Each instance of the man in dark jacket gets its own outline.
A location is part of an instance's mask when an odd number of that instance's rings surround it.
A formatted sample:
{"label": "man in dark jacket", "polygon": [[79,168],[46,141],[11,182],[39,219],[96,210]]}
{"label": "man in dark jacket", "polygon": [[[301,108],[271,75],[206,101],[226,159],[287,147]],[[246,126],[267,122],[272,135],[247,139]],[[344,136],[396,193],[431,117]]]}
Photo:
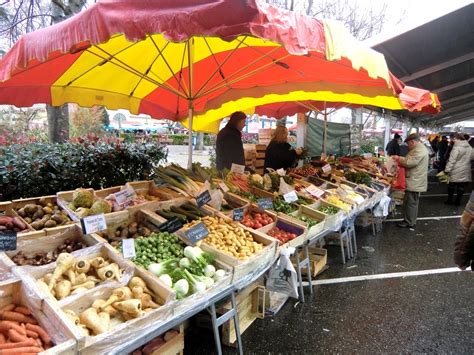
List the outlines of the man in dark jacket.
{"label": "man in dark jacket", "polygon": [[470,266],[471,266],[471,270],[474,270],[474,200],[474,192],[472,192],[469,200],[462,215],[460,223],[461,227],[461,235],[458,236],[455,242],[454,251],[454,260],[457,266],[463,270]]}
{"label": "man in dark jacket", "polygon": [[245,125],[246,117],[245,113],[237,111],[230,116],[230,119],[226,126],[218,133],[216,141],[216,168],[221,171],[226,168],[231,170],[232,163],[241,165],[245,165],[245,158],[242,140],[242,130]]}
{"label": "man in dark jacket", "polygon": [[390,156],[400,156],[400,147],[401,137],[400,135],[396,133],[394,136],[394,138],[388,143],[386,147],[387,155]]}

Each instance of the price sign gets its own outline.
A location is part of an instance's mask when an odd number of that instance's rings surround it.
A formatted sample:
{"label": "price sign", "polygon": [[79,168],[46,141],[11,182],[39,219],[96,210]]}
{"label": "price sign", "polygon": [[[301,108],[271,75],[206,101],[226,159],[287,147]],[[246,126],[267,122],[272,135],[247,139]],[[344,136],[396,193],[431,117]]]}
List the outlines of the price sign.
{"label": "price sign", "polygon": [[276,171],[278,175],[283,177],[284,175],[285,177],[286,173],[284,169],[282,168],[281,168],[277,170]]}
{"label": "price sign", "polygon": [[338,195],[339,195],[343,198],[345,198],[347,195],[348,194],[346,190],[340,187],[338,187],[336,191],[337,191]]}
{"label": "price sign", "polygon": [[210,201],[211,201],[211,198],[209,190],[205,190],[205,191],[196,197],[196,202],[198,207],[201,207]]}
{"label": "price sign", "polygon": [[135,239],[123,239],[122,242],[122,249],[123,257],[127,259],[132,258],[134,258],[136,255],[134,240]]}
{"label": "price sign", "polygon": [[225,193],[229,191],[229,188],[227,186],[224,182],[220,182],[219,185],[219,187],[222,191],[223,192]]}
{"label": "price sign", "polygon": [[199,241],[208,236],[209,232],[205,225],[202,223],[198,223],[198,224],[189,229],[184,232],[185,236],[193,246],[195,244]]}
{"label": "price sign", "polygon": [[364,153],[363,156],[363,158],[368,159],[372,158],[373,155],[370,153]]}
{"label": "price sign", "polygon": [[267,209],[273,209],[273,202],[271,198],[262,198],[257,200],[257,203],[260,209],[264,210]]}
{"label": "price sign", "polygon": [[235,208],[237,209],[233,209],[233,220],[235,221],[239,221],[243,220],[244,214],[244,208]]}
{"label": "price sign", "polygon": [[129,187],[125,188],[127,189],[118,192],[114,194],[115,199],[119,205],[122,205],[127,204],[132,201],[135,196],[135,192],[133,188]]}
{"label": "price sign", "polygon": [[321,197],[325,192],[324,190],[320,189],[314,185],[311,184],[311,185],[306,188],[306,192],[313,196],[317,198]]}
{"label": "price sign", "polygon": [[107,228],[106,222],[104,214],[100,214],[98,215],[97,215],[85,217],[80,220],[81,222],[82,229],[84,234],[89,234],[101,231],[108,229]]}
{"label": "price sign", "polygon": [[7,251],[16,250],[17,246],[17,232],[13,231],[0,230],[0,251]]}
{"label": "price sign", "polygon": [[324,173],[328,173],[331,172],[332,169],[330,164],[327,164],[323,166],[322,169]]}
{"label": "price sign", "polygon": [[295,191],[294,190],[290,192],[283,195],[285,202],[290,203],[294,202],[298,200],[298,197]]}
{"label": "price sign", "polygon": [[231,168],[231,172],[234,173],[240,174],[244,174],[245,170],[245,166],[244,165],[240,165],[238,164],[232,163]]}
{"label": "price sign", "polygon": [[173,218],[165,222],[158,226],[158,229],[162,232],[167,232],[172,233],[182,228],[183,224],[178,218]]}

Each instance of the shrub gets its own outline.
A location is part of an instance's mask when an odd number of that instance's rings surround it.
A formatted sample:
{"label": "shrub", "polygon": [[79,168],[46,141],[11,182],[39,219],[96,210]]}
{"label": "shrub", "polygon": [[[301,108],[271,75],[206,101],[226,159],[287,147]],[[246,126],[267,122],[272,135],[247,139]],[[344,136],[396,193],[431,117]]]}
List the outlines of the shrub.
{"label": "shrub", "polygon": [[75,189],[79,187],[90,187],[97,189],[124,184],[128,181],[140,180],[153,178],[153,167],[161,162],[166,161],[167,151],[164,147],[155,143],[122,143],[113,138],[104,140],[94,139],[92,140],[77,139],[77,141],[58,144],[35,143],[27,144],[15,144],[8,146],[0,146],[0,189],[5,200],[55,194],[60,191],[66,191]]}
{"label": "shrub", "polygon": [[184,134],[177,134],[173,135],[170,135],[169,138],[171,138],[173,140],[172,145],[183,145],[187,144],[188,135]]}

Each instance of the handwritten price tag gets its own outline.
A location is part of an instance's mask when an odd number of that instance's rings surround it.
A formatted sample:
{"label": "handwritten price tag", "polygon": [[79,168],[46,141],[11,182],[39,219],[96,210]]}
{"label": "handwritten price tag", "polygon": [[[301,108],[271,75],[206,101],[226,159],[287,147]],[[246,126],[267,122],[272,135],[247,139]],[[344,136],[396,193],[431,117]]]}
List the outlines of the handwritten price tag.
{"label": "handwritten price tag", "polygon": [[211,201],[211,198],[209,190],[205,190],[205,191],[196,197],[196,202],[198,207],[201,207],[210,201]]}
{"label": "handwritten price tag", "polygon": [[16,250],[17,246],[17,232],[13,231],[0,230],[0,251],[5,251]]}
{"label": "handwritten price tag", "polygon": [[231,172],[233,173],[240,174],[244,174],[245,170],[245,166],[244,165],[240,165],[238,164],[232,163],[231,168]]}
{"label": "handwritten price tag", "polygon": [[294,190],[288,193],[283,195],[285,202],[290,203],[294,202],[298,200],[298,197],[295,191]]}
{"label": "handwritten price tag", "polygon": [[82,229],[84,233],[85,234],[89,234],[101,231],[108,229],[107,228],[106,222],[104,214],[101,214],[97,215],[85,217],[80,220],[81,222]]}
{"label": "handwritten price tag", "polygon": [[330,164],[327,164],[323,166],[322,169],[324,173],[328,173],[331,172],[332,169]]}
{"label": "handwritten price tag", "polygon": [[219,187],[222,191],[223,192],[225,193],[229,191],[229,188],[227,186],[224,182],[220,182],[219,185]]}
{"label": "handwritten price tag", "polygon": [[307,193],[308,193],[313,196],[317,198],[321,197],[325,192],[324,190],[320,189],[314,185],[310,185],[305,189]]}
{"label": "handwritten price tag", "polygon": [[128,203],[133,200],[133,199],[135,196],[135,192],[132,187],[128,187],[124,190],[120,191],[116,193],[114,193],[114,196],[116,201],[119,205],[123,205]]}
{"label": "handwritten price tag", "polygon": [[235,208],[237,209],[233,209],[233,220],[235,221],[239,221],[243,220],[244,214],[244,209],[242,208]]}
{"label": "handwritten price tag", "polygon": [[122,242],[122,249],[123,257],[127,259],[132,258],[134,258],[136,255],[135,247],[134,243],[134,239],[123,239]]}
{"label": "handwritten price tag", "polygon": [[271,198],[262,198],[257,200],[257,203],[260,209],[264,210],[267,209],[273,209],[273,202]]}
{"label": "handwritten price tag", "polygon": [[199,241],[203,239],[207,236],[209,235],[209,231],[203,223],[198,223],[198,224],[189,229],[184,232],[185,236],[193,246],[195,244]]}
{"label": "handwritten price tag", "polygon": [[165,222],[158,226],[158,229],[162,232],[167,232],[172,233],[182,228],[183,224],[178,218],[173,218]]}

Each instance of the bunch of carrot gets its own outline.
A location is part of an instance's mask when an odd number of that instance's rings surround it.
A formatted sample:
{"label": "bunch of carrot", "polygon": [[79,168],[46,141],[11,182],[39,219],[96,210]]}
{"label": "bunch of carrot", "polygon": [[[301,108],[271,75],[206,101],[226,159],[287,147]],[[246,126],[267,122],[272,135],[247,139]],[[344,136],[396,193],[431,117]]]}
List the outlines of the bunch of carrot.
{"label": "bunch of carrot", "polygon": [[12,303],[0,309],[0,355],[7,354],[36,354],[53,346],[50,338],[43,328],[39,326],[37,321],[31,314],[29,309]]}
{"label": "bunch of carrot", "polygon": [[240,191],[250,192],[250,188],[248,184],[248,179],[247,175],[241,174],[236,174],[231,172],[226,176],[225,180],[231,184],[237,189],[242,190]]}

